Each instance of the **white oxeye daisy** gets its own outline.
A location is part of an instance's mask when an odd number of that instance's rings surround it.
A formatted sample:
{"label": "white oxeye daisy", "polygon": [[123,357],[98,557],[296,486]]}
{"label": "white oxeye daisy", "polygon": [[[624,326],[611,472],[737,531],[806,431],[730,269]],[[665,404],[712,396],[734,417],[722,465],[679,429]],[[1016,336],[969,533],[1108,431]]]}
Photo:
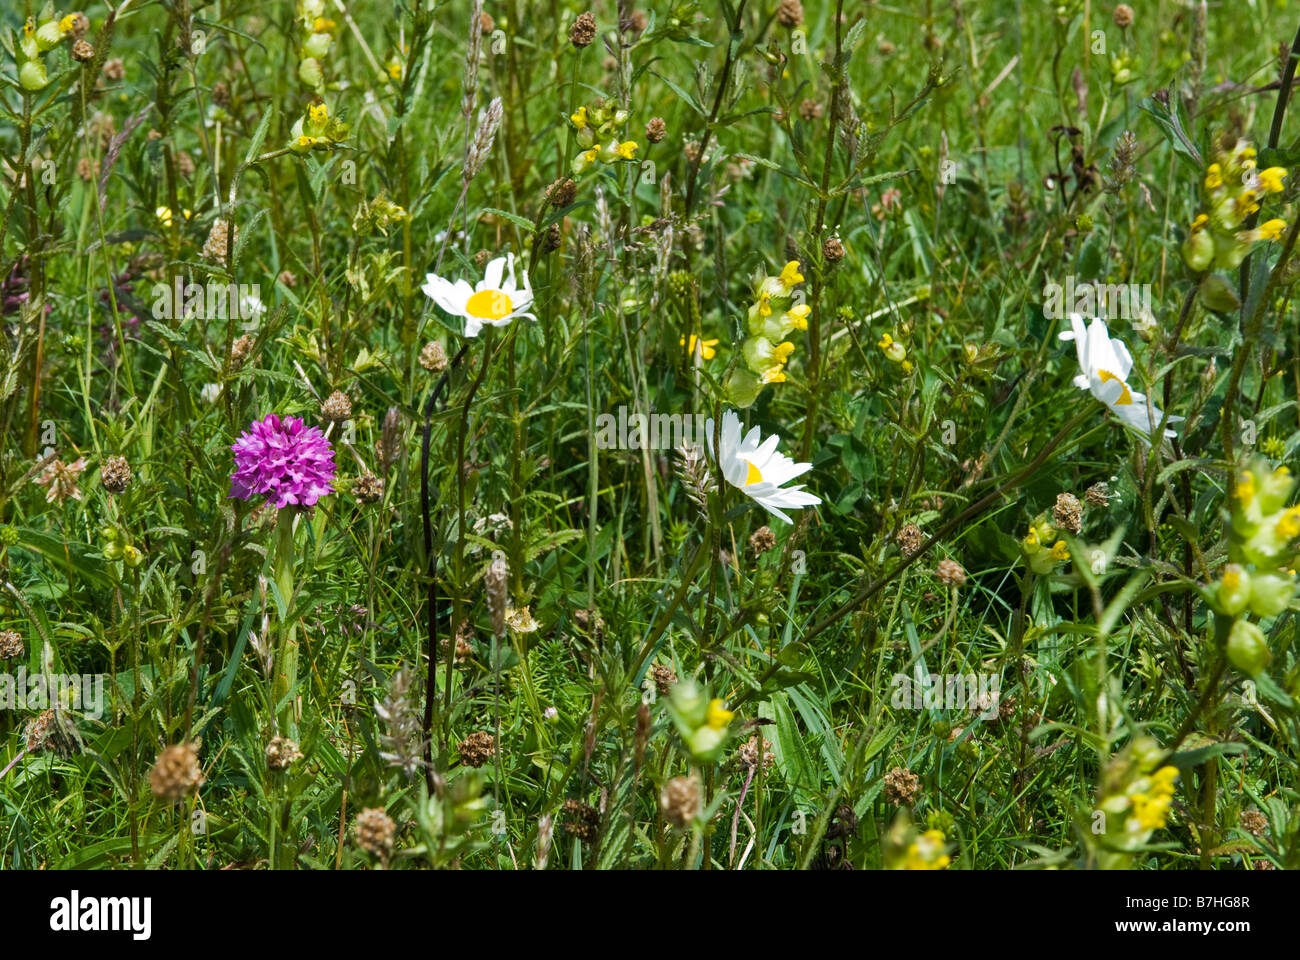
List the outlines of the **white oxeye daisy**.
{"label": "white oxeye daisy", "polygon": [[[783,509],[796,509],[821,503],[820,498],[804,490],[802,485],[787,487],[780,486],[811,469],[811,463],[797,463],[776,451],[780,438],[774,434],[763,441],[759,427],[754,427],[743,438],[740,420],[735,411],[727,410],[723,416],[722,430],[718,442],[719,467],[726,481],[788,524],[793,522]],[[710,417],[705,424],[707,448],[710,455],[714,455],[714,421]]]}
{"label": "white oxeye daisy", "polygon": [[461,278],[453,282],[429,273],[421,290],[447,313],[465,318],[465,337],[476,337],[483,325],[505,326],[518,317],[537,318],[526,310],[532,303],[533,295],[526,269],[521,269],[522,288],[516,282],[513,252],[506,257],[495,258],[486,265],[484,279],[474,287]]}
{"label": "white oxeye daisy", "polygon": [[[1075,340],[1080,372],[1073,381],[1077,387],[1089,390],[1095,398],[1104,404],[1125,424],[1148,438],[1159,425],[1164,415],[1144,394],[1129,387],[1128,376],[1134,362],[1123,341],[1110,338],[1106,324],[1101,318],[1094,318],[1086,329],[1080,314],[1070,314],[1071,330],[1059,334],[1061,340]],[[1169,423],[1183,421],[1181,416],[1169,416]],[[1177,432],[1166,428],[1163,436],[1174,437]]]}

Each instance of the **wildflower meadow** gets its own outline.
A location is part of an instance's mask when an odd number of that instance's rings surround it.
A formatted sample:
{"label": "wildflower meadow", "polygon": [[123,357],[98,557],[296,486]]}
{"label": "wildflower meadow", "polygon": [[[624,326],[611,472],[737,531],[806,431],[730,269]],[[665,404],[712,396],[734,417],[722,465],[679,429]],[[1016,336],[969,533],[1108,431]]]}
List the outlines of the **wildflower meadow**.
{"label": "wildflower meadow", "polygon": [[[11,0],[0,17],[0,870],[146,870],[1273,871],[1300,867],[1300,324],[1300,119],[1290,97],[1300,51],[1300,3],[1094,0],[118,0],[73,7]],[[51,929],[78,929],[79,892],[65,890]]]}

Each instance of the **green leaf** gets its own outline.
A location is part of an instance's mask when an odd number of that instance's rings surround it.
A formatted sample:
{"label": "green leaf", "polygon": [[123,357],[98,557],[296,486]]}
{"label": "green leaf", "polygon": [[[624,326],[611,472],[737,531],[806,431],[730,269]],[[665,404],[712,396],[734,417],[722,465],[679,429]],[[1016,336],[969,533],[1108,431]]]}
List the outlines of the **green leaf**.
{"label": "green leaf", "polygon": [[1176,99],[1170,98],[1174,105],[1172,112],[1169,106],[1161,103],[1152,97],[1148,97],[1139,103],[1140,108],[1152,118],[1179,157],[1190,164],[1199,174],[1204,166],[1198,151],[1185,134],[1177,109]]}
{"label": "green leaf", "polygon": [[534,228],[534,223],[526,218],[497,208],[485,207],[480,210],[477,215],[470,219],[475,220],[485,214],[489,214],[506,220],[514,224],[522,229],[531,233]]}
{"label": "green leaf", "polygon": [[706,116],[706,112],[696,99],[685,90],[672,81],[657,72],[653,70],[649,72],[661,80],[681,99],[696,112],[702,116]]}
{"label": "green leaf", "polygon": [[759,705],[759,715],[775,721],[776,733],[773,752],[776,756],[776,764],[785,779],[793,785],[809,790],[815,790],[818,782],[811,759],[804,744],[804,737],[797,724],[786,694],[777,692],[767,701]]}
{"label": "green leaf", "polygon": [[274,106],[268,106],[258,126],[255,131],[248,150],[245,156],[244,163],[249,165],[260,152],[268,132],[274,110]]}

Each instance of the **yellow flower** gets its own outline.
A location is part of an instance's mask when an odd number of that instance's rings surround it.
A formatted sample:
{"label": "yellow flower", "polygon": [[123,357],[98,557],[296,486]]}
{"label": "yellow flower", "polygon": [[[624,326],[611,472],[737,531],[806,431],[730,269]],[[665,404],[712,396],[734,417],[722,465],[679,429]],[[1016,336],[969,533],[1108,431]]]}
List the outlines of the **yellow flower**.
{"label": "yellow flower", "polygon": [[1026,548],[1033,548],[1039,546],[1039,541],[1037,533],[1035,529],[1031,527],[1022,542]]}
{"label": "yellow flower", "polygon": [[730,723],[734,716],[733,712],[726,710],[723,699],[715,698],[709,702],[707,717],[707,725],[716,730],[724,729]]}
{"label": "yellow flower", "polygon": [[1205,180],[1205,188],[1210,190],[1220,188],[1222,184],[1221,168],[1218,163],[1214,163],[1209,166]]}
{"label": "yellow flower", "polygon": [[1134,794],[1132,798],[1133,808],[1133,815],[1129,822],[1129,828],[1135,832],[1160,829],[1166,825],[1174,791],[1173,784],[1178,775],[1177,768],[1165,765],[1150,776],[1150,786],[1148,790]]}
{"label": "yellow flower", "polygon": [[696,335],[692,334],[689,339],[689,345],[685,337],[681,338],[680,343],[685,349],[686,353],[694,355],[697,342],[700,344],[700,354],[703,360],[712,360],[716,354],[715,345],[719,343],[718,339],[705,340],[697,339]]}
{"label": "yellow flower", "polygon": [[800,304],[791,307],[786,314],[786,318],[791,325],[796,329],[801,330],[806,330],[808,326],[808,317],[811,311],[811,306],[804,304]]}
{"label": "yellow flower", "polygon": [[[156,208],[155,215],[166,227],[172,227],[174,217],[173,212],[170,207],[164,206]],[[192,212],[188,209],[183,209],[182,214],[185,219],[190,219]]]}
{"label": "yellow flower", "polygon": [[1070,558],[1070,553],[1064,540],[1058,540],[1053,546],[1051,552],[1052,559],[1058,562],[1067,562]]}
{"label": "yellow flower", "polygon": [[66,35],[71,32],[74,28],[77,18],[77,14],[68,14],[61,18],[58,23],[58,28],[61,33]]}
{"label": "yellow flower", "polygon": [[1244,215],[1249,215],[1255,213],[1260,209],[1260,205],[1253,190],[1247,189],[1237,198],[1237,205],[1238,211]]}
{"label": "yellow flower", "polygon": [[1241,578],[1241,569],[1239,565],[1231,564],[1223,572],[1222,583],[1225,588],[1230,591],[1234,591],[1240,586]]}
{"label": "yellow flower", "polygon": [[893,339],[889,333],[884,333],[877,346],[884,352],[887,358],[896,363],[900,363],[904,362],[906,355],[906,350],[904,346]]}
{"label": "yellow flower", "polygon": [[1253,472],[1247,471],[1239,476],[1234,493],[1234,497],[1240,502],[1243,507],[1249,506],[1253,500],[1255,495],[1255,480]]}
{"label": "yellow flower", "polygon": [[1269,241],[1275,241],[1279,239],[1283,231],[1287,226],[1284,220],[1274,218],[1267,221],[1258,228],[1257,232],[1260,238]]}
{"label": "yellow flower", "polygon": [[638,149],[638,144],[634,141],[627,141],[618,145],[617,150],[618,155],[625,159],[631,160],[635,158],[636,153]]}
{"label": "yellow flower", "polygon": [[309,116],[312,123],[317,126],[325,124],[328,120],[328,110],[325,102],[309,105]]}
{"label": "yellow flower", "polygon": [[387,71],[390,78],[394,81],[399,81],[402,77],[402,65],[400,61],[395,58],[389,60],[387,67]]}
{"label": "yellow flower", "polygon": [[787,378],[781,366],[775,366],[764,372],[759,378],[760,383],[778,383],[785,382]]}
{"label": "yellow flower", "polygon": [[1209,220],[1209,216],[1203,213],[1196,216],[1191,225],[1191,231],[1193,234],[1198,233],[1206,226]]}
{"label": "yellow flower", "polygon": [[327,18],[317,17],[313,24],[313,32],[318,33],[332,33],[336,27],[335,21]]}
{"label": "yellow flower", "polygon": [[770,304],[771,296],[770,292],[766,291],[761,291],[759,295],[758,310],[761,316],[766,317],[771,314],[771,308]]}
{"label": "yellow flower", "polygon": [[1283,188],[1282,180],[1287,176],[1287,169],[1280,167],[1270,167],[1258,173],[1259,184],[1269,193],[1277,193],[1282,192]]}
{"label": "yellow flower", "polygon": [[903,870],[943,870],[951,864],[951,858],[942,852],[945,839],[943,832],[937,829],[931,829],[922,834],[908,846],[902,865]]}
{"label": "yellow flower", "polygon": [[587,110],[586,106],[580,106],[576,112],[571,115],[569,119],[578,130],[582,130],[586,128],[588,124],[587,115]]}
{"label": "yellow flower", "polygon": [[804,281],[804,277],[799,271],[799,261],[793,260],[787,263],[779,276],[780,282],[787,288],[791,288]]}
{"label": "yellow flower", "polygon": [[1290,508],[1284,512],[1281,518],[1277,523],[1275,529],[1278,536],[1288,540],[1300,536],[1300,506]]}

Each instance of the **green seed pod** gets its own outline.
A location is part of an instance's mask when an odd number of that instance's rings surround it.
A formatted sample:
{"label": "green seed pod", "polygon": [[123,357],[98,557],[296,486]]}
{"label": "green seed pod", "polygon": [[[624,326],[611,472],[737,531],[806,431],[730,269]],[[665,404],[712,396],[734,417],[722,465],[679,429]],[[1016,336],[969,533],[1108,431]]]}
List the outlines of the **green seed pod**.
{"label": "green seed pod", "polygon": [[1272,658],[1262,631],[1257,625],[1244,620],[1238,620],[1233,625],[1230,631],[1226,647],[1228,659],[1236,669],[1250,676],[1254,676],[1262,672],[1267,666]]}

